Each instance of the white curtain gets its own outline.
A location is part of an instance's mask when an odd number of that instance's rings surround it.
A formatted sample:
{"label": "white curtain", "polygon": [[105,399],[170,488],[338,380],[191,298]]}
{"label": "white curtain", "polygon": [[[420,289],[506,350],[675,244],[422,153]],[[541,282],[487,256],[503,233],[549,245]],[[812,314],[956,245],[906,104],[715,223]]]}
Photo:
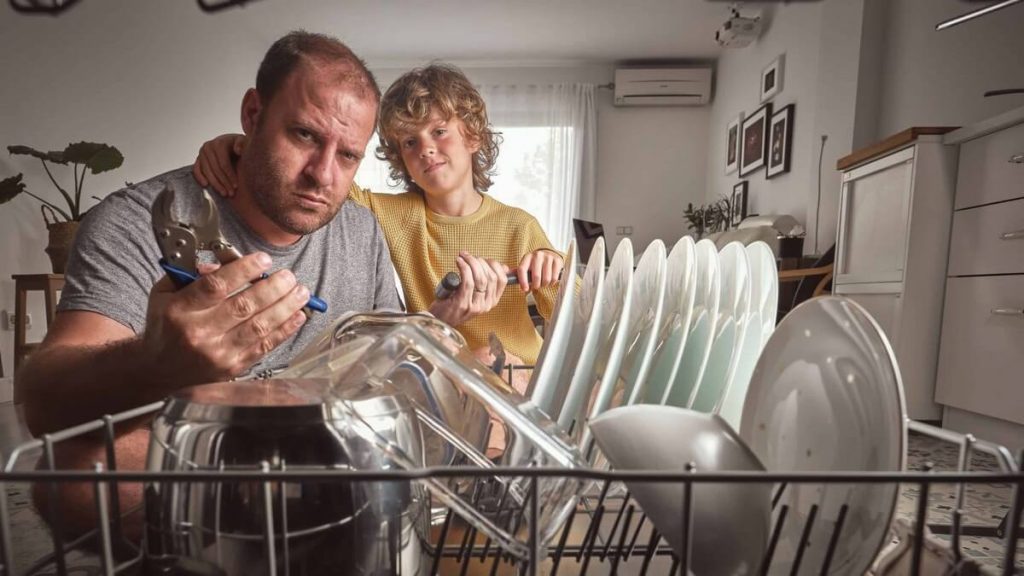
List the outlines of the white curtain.
{"label": "white curtain", "polygon": [[[491,123],[503,136],[490,194],[501,202],[524,209],[537,219],[556,248],[564,251],[572,235],[571,218],[576,217],[594,221],[595,205],[596,114],[593,84],[549,84],[545,85],[483,85],[478,87],[486,102]],[[374,136],[355,179],[360,185],[376,191],[389,191],[386,165],[372,157],[378,141]]]}
{"label": "white curtain", "polygon": [[504,137],[498,157],[497,172],[490,194],[504,203],[522,208],[536,217],[556,248],[565,250],[572,235],[571,218],[576,217],[594,221],[595,206],[594,177],[596,150],[596,113],[593,84],[549,84],[545,85],[483,85],[478,87],[487,104],[491,122]]}

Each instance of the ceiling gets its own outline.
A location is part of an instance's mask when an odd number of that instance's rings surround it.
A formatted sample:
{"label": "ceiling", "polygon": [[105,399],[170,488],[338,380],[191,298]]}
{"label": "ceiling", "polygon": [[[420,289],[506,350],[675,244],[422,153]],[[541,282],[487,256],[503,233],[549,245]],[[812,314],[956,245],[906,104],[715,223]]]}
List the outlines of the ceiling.
{"label": "ceiling", "polygon": [[[345,40],[370,62],[431,59],[516,62],[561,61],[617,61],[637,59],[714,59],[720,50],[714,40],[714,31],[729,17],[730,2],[718,0],[350,0],[305,0],[301,5],[285,0],[257,0],[240,9],[233,7],[230,19],[299,22],[315,30],[332,32]],[[760,12],[759,4],[744,14]],[[226,12],[210,17],[221,18]]]}

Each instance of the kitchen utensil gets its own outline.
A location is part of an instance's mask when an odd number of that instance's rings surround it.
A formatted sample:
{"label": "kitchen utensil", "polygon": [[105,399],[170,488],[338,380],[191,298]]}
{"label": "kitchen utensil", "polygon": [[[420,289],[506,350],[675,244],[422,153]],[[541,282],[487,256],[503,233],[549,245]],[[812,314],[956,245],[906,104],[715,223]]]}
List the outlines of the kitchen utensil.
{"label": "kitchen utensil", "polygon": [[768,245],[760,240],[745,246],[750,267],[751,289],[751,311],[759,311],[762,324],[762,343],[766,342],[774,330],[777,318],[778,298],[778,269],[774,253]]}
{"label": "kitchen utensil", "polygon": [[621,392],[615,394],[620,397],[614,401],[615,405],[632,404],[637,402],[642,398],[661,326],[666,288],[667,259],[664,243],[657,239],[650,243],[641,258],[634,273],[634,292],[627,334],[627,344],[620,370]]}
{"label": "kitchen utensil", "polygon": [[[215,567],[230,575],[268,574],[273,571],[296,574],[389,574],[402,565],[404,573],[415,573],[419,566],[429,567],[429,512],[427,495],[419,484],[406,482],[333,482],[155,482],[145,485],[146,560],[153,571],[167,573],[195,572],[196,567]],[[315,379],[218,382],[186,389],[171,397],[153,423],[147,468],[154,471],[214,471],[256,469],[352,468],[363,470],[386,469],[394,465],[384,453],[351,432],[350,416],[334,411],[326,400],[330,383]],[[399,396],[354,397],[347,409],[381,424],[380,430],[421,463],[419,424],[410,403]]]}
{"label": "kitchen utensil", "polygon": [[[413,395],[409,398],[416,403],[426,446],[439,442],[456,453],[453,464],[490,468],[496,466],[517,467],[552,466],[574,470],[585,465],[577,451],[553,422],[531,402],[516,392],[503,380],[478,361],[468,349],[451,351],[424,327],[411,324],[399,324],[380,338],[348,369],[331,377],[332,405],[343,411],[354,393],[359,398],[376,394],[393,395],[396,389],[391,375],[414,355],[432,366],[437,377],[447,379],[458,392],[466,410],[484,410],[492,422],[491,435],[483,445],[494,448],[496,437],[500,439],[496,453],[485,453],[453,431],[450,424],[434,416],[429,406]],[[523,477],[508,478],[496,476],[485,481],[454,481],[443,483],[435,479],[428,480],[432,492],[509,552],[524,557],[528,554],[525,532],[534,519],[524,512],[530,482]],[[553,536],[574,508],[579,482],[572,478],[539,478],[537,486],[540,515],[538,527],[543,543]],[[420,465],[405,443],[392,441],[378,433],[379,426],[368,424],[354,429],[405,468]],[[507,497],[479,498],[481,493],[494,495],[507,492]],[[352,420],[359,420],[359,414],[351,413]]]}
{"label": "kitchen utensil", "polygon": [[563,364],[566,360],[566,352],[570,342],[574,328],[573,315],[576,307],[577,291],[575,270],[576,266],[576,252],[575,241],[570,241],[564,268],[569,271],[560,283],[555,305],[545,331],[543,343],[528,388],[531,398],[537,407],[549,415],[557,416],[555,403],[557,398]]}
{"label": "kitchen utensil", "polygon": [[719,320],[717,327],[719,332],[715,336],[705,364],[703,373],[697,388],[691,392],[691,402],[688,407],[700,412],[711,413],[718,404],[725,391],[730,365],[733,357],[736,338],[736,323],[733,317],[727,316]]}
{"label": "kitchen utensil", "polygon": [[572,335],[560,368],[558,379],[562,383],[568,383],[567,388],[560,392],[555,402],[559,427],[577,439],[582,426],[576,424],[576,418],[581,414],[593,383],[596,358],[602,341],[601,331],[605,310],[600,304],[604,301],[605,281],[605,241],[601,236],[594,243],[583,277],[581,290],[574,310]]}
{"label": "kitchen utensil", "polygon": [[[859,304],[842,297],[828,296],[809,299],[786,315],[764,349],[753,373],[742,413],[740,435],[771,472],[826,471],[898,471],[904,469],[906,456],[906,414],[902,383],[897,362],[883,330]],[[808,546],[802,551],[801,574],[819,573],[841,510],[845,507],[845,520],[832,558],[828,574],[863,575],[885,540],[896,502],[897,484],[855,484],[796,484],[785,486],[775,511],[786,505],[788,514],[776,547],[772,573],[789,574],[796,557],[798,543],[815,506]]]}
{"label": "kitchen utensil", "polygon": [[[591,421],[591,429],[602,452],[616,470],[672,471],[684,472],[688,463],[694,463],[698,472],[725,471],[764,471],[763,466],[736,433],[718,416],[675,407],[648,405],[636,405],[609,410]],[[692,495],[693,530],[691,536],[691,572],[696,575],[753,574],[758,570],[765,551],[769,532],[771,485],[751,483],[694,483]],[[631,495],[640,505],[657,529],[679,555],[683,546],[683,492],[677,483],[626,482]]]}
{"label": "kitchen utensil", "polygon": [[645,403],[663,404],[673,381],[678,373],[692,318],[695,290],[696,258],[694,241],[690,236],[684,236],[673,247],[667,258],[665,305],[662,322],[645,395]]}

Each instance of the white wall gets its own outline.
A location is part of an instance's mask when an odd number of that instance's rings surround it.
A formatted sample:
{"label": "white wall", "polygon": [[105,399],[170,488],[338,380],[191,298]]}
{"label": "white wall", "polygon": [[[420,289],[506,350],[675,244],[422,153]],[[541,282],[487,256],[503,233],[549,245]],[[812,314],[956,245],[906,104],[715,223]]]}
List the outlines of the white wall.
{"label": "white wall", "polygon": [[708,154],[706,145],[710,113],[709,107],[642,108],[618,108],[611,105],[611,94],[606,94],[599,102],[598,111],[599,119],[597,184],[598,188],[597,221],[604,223],[607,240],[612,248],[617,244],[616,227],[631,226],[634,253],[638,254],[654,239],[661,238],[669,249],[688,231],[683,213],[689,201],[698,204],[702,201],[705,187],[705,168]]}
{"label": "white wall", "polygon": [[[790,214],[804,224],[808,221],[808,206],[813,190],[812,167],[816,167],[818,139],[814,136],[818,96],[820,25],[823,3],[795,3],[776,7],[768,6],[762,14],[766,27],[761,38],[746,48],[725,50],[718,62],[715,98],[711,112],[705,201],[710,202],[730,194],[734,185],[744,179],[748,181],[748,214]],[[777,109],[791,103],[795,104],[794,134],[791,169],[789,173],[767,180],[762,169],[742,179],[736,171],[726,176],[726,126],[742,112],[749,117],[761,106],[759,99],[759,84],[762,70],[780,54],[785,54],[782,91],[774,97],[772,104]]]}
{"label": "white wall", "polygon": [[892,0],[886,4],[885,16],[889,22],[880,97],[884,104],[878,126],[879,135],[891,134],[911,126],[960,126],[972,123],[1024,105],[1024,94],[984,98],[983,93],[988,90],[1008,88],[1024,88],[1024,67],[1020,63],[1024,48],[1024,5],[1017,5],[941,31],[934,30],[936,23],[981,6],[956,0]]}
{"label": "white wall", "polygon": [[[205,15],[191,2],[138,2],[134,0],[100,0],[81,3],[60,18],[15,16],[6,5],[0,6],[0,66],[7,80],[0,94],[0,146],[23,144],[45,149],[60,149],[70,141],[89,140],[117,145],[127,159],[119,170],[86,179],[85,195],[103,195],[130,181],[138,181],[193,161],[199,144],[216,133],[239,130],[238,108],[242,94],[253,83],[259,60],[274,38],[297,26],[319,31],[315,10],[290,10],[281,2],[268,2],[214,16]],[[698,200],[703,193],[708,108],[619,109],[611,107],[611,91],[598,92],[597,219],[606,223],[613,245],[615,226],[633,225],[635,242],[642,247],[655,237],[676,239],[685,231],[681,213],[687,201]],[[24,196],[0,207],[0,309],[14,310],[14,285],[10,274],[48,272],[51,266],[43,251],[46,240],[37,202]],[[614,67],[609,63],[515,61],[498,65],[459,62],[475,81],[610,83]],[[4,153],[0,155],[0,178],[23,172],[30,191],[52,197],[57,194],[37,163]],[[397,76],[396,60],[368,58],[384,86]],[[44,333],[41,297],[37,294],[29,302],[35,323],[28,340],[39,340]],[[0,346],[8,376],[13,369],[13,332],[1,331]],[[360,21],[326,31],[345,39],[347,29],[359,34],[378,23]],[[424,62],[400,54],[402,69]],[[444,57],[424,46],[424,58]]]}

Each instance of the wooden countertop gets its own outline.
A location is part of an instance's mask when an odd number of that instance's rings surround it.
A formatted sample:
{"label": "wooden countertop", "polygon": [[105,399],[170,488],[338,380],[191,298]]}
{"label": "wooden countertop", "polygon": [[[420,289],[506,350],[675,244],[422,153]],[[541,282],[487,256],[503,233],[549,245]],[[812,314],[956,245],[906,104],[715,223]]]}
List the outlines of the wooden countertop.
{"label": "wooden countertop", "polygon": [[837,169],[843,171],[853,166],[895,150],[911,143],[919,137],[925,135],[941,135],[954,131],[957,127],[912,127],[891,136],[881,141],[858,150],[842,158],[837,161]]}

